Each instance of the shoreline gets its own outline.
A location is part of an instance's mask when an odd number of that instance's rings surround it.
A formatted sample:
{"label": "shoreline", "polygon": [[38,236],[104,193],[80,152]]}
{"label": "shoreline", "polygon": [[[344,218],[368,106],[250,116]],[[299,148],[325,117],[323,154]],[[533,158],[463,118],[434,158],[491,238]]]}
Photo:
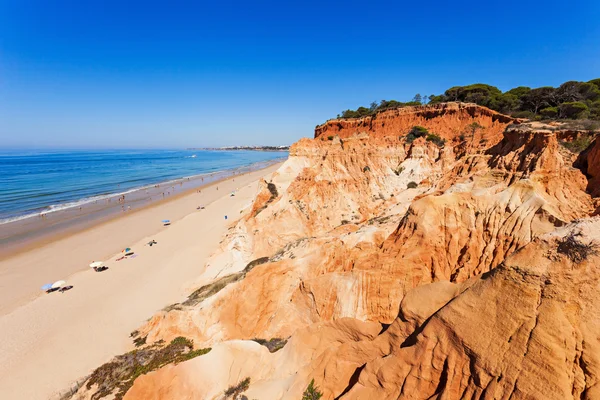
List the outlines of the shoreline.
{"label": "shoreline", "polygon": [[[114,356],[129,351],[133,347],[129,334],[165,305],[181,301],[189,295],[197,278],[205,269],[207,260],[218,248],[223,236],[232,225],[250,211],[258,190],[260,179],[269,179],[282,163],[277,163],[266,168],[229,178],[206,187],[202,192],[183,193],[168,200],[136,211],[87,230],[11,258],[0,266],[0,331],[4,332],[0,345],[0,397],[11,398],[45,399],[52,398]],[[64,293],[45,293],[40,291],[40,283],[51,279],[66,279],[74,288]],[[168,226],[157,223],[158,216],[176,210],[182,214]],[[96,273],[88,267],[89,262],[103,260],[108,270]],[[119,259],[123,247],[132,247],[137,257]],[[197,211],[195,206],[200,201],[204,201],[205,209]],[[145,244],[153,239],[158,243],[152,247]],[[98,257],[101,253],[109,254],[104,258]]]}
{"label": "shoreline", "polygon": [[[194,187],[124,213],[119,212],[85,226],[77,226],[48,234],[41,238],[36,238],[17,248],[1,250],[0,258],[0,316],[8,313],[38,296],[41,285],[64,278],[88,268],[90,262],[109,258],[130,243],[137,241],[142,237],[158,233],[164,228],[160,217],[146,221],[147,214],[153,214],[160,210],[160,215],[168,214],[172,224],[198,211],[196,207],[200,204],[206,206],[222,196],[229,195],[229,190],[236,190],[235,178],[240,183],[250,175],[277,169],[284,161],[279,161],[260,169],[226,177],[204,184],[198,194],[198,187]],[[109,236],[115,228],[125,221],[132,219],[143,225],[144,229],[129,230],[126,226],[124,233],[126,242],[121,246],[104,244],[111,241]],[[45,267],[37,268],[37,274],[32,277],[27,277],[27,272],[36,270],[35,263],[54,266],[58,264],[63,265],[62,270],[67,270],[64,266],[78,264],[68,269],[67,274],[54,277]],[[96,246],[87,254],[81,254],[80,247],[90,247],[84,238],[88,237]],[[60,247],[68,261],[63,261],[56,254],[54,247]],[[27,283],[29,287],[20,289],[26,280],[35,280],[35,284]],[[22,292],[12,300],[9,291]],[[34,255],[49,253],[54,256],[50,258]],[[69,242],[78,250],[70,252]],[[177,207],[182,201],[186,202],[186,207]],[[19,268],[11,268],[11,264],[16,264]],[[221,193],[217,190],[221,184]],[[72,257],[73,253],[77,253],[77,257]]]}
{"label": "shoreline", "polygon": [[[0,261],[5,261],[20,254],[85,231],[120,217],[179,198],[195,191],[218,183],[235,176],[242,176],[248,173],[267,168],[273,165],[282,163],[286,159],[276,159],[267,161],[262,161],[240,167],[205,173],[179,178],[131,189],[124,192],[94,196],[99,199],[82,199],[70,203],[84,202],[64,209],[42,212],[20,219],[0,224]],[[124,193],[130,197],[122,203],[116,200]],[[165,189],[173,192],[164,196]],[[46,214],[45,218],[41,219],[40,214]],[[154,198],[148,202],[147,197]]]}

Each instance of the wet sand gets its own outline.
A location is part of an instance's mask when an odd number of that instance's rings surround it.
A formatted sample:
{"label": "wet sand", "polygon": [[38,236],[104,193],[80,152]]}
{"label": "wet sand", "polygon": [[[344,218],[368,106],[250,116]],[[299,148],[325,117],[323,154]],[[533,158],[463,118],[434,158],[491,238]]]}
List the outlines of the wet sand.
{"label": "wet sand", "polygon": [[[216,250],[227,228],[250,208],[258,189],[258,180],[262,177],[268,179],[280,164],[226,180],[202,189],[202,193],[193,192],[124,216],[9,259],[2,262],[2,303],[5,314],[0,317],[0,399],[49,399],[69,387],[71,383],[84,376],[113,356],[131,350],[129,334],[164,306],[183,300],[193,288],[188,287],[204,269],[206,259]],[[64,278],[74,288],[64,293],[39,293],[40,284]],[[132,247],[137,257],[116,261],[123,247]],[[94,260],[102,260],[109,269],[103,272],[95,272],[87,265]],[[164,227],[159,221],[167,214],[172,216],[172,225]],[[205,203],[205,210],[195,210],[199,203]],[[145,244],[153,239],[158,243],[151,247]],[[24,305],[24,294],[30,297]],[[37,293],[31,300],[32,289]],[[236,196],[229,194],[237,188]],[[22,304],[15,309],[17,302]]]}

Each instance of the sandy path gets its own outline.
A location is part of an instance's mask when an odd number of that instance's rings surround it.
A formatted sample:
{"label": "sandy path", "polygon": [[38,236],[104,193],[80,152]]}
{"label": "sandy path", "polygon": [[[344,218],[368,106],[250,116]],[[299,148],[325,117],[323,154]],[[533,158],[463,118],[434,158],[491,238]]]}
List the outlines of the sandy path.
{"label": "sandy path", "polygon": [[[132,345],[128,335],[156,311],[169,304],[183,299],[188,291],[186,285],[202,272],[205,260],[217,247],[228,226],[240,216],[240,211],[250,205],[257,191],[257,179],[271,174],[281,164],[277,164],[266,169],[233,178],[202,190],[202,194],[193,193],[165,203],[134,213],[3,262],[2,269],[3,292],[13,289],[3,281],[9,275],[11,282],[27,285],[33,280],[36,289],[42,281],[64,278],[74,269],[79,270],[93,259],[103,259],[99,254],[111,252],[113,256],[106,263],[108,271],[97,273],[88,268],[69,277],[67,282],[75,287],[71,291],[40,296],[7,314],[0,316],[0,399],[47,399],[113,356],[128,351]],[[156,223],[175,210],[189,214],[167,228]],[[135,250],[137,257],[116,262],[114,254],[127,245]],[[153,238],[159,243],[152,247],[143,245]],[[201,203],[206,205],[206,210],[196,211],[196,206]],[[234,188],[240,188],[235,197],[228,196]],[[40,268],[40,261],[45,261],[45,267]],[[3,293],[4,298],[10,299],[9,293]]]}

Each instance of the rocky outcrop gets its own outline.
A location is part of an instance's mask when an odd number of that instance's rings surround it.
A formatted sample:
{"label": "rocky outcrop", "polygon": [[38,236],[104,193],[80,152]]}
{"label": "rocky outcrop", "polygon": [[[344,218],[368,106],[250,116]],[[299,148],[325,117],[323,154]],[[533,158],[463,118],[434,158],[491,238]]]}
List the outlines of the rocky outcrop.
{"label": "rocky outcrop", "polygon": [[[576,162],[588,178],[588,192],[595,198],[600,198],[600,140],[596,138],[589,148],[580,155]],[[600,206],[599,201],[596,205]]]}
{"label": "rocky outcrop", "polygon": [[599,320],[600,301],[597,295],[600,283],[600,218],[596,217],[566,226],[536,239],[521,249],[492,271],[460,284],[442,281],[413,289],[402,301],[398,316],[390,326],[383,329],[378,324],[345,319],[315,324],[297,331],[282,350],[272,354],[264,347],[250,341],[231,341],[218,345],[207,355],[179,365],[167,367],[139,378],[125,399],[220,398],[223,389],[249,377],[253,383],[246,393],[248,398],[300,398],[309,380],[314,379],[326,399],[504,398],[561,399],[593,399],[599,396],[600,359]]}
{"label": "rocky outcrop", "polygon": [[[382,340],[390,343],[391,352],[370,360],[364,366],[356,382],[342,399],[385,399],[418,398],[491,398],[580,399],[592,399],[600,397],[600,342],[598,338],[600,303],[597,294],[600,283],[600,258],[597,250],[600,243],[600,219],[596,218],[573,224],[537,238],[510,257],[499,267],[490,272],[456,287],[445,288],[431,299],[426,287],[416,290],[411,299],[402,305],[399,317],[386,332],[372,342]],[[369,346],[380,348],[380,344],[362,343],[357,346],[362,352],[370,354]]]}
{"label": "rocky outcrop", "polygon": [[[585,398],[595,393],[600,310],[590,294],[599,286],[595,243],[599,240],[600,220],[587,218],[596,208],[590,189],[595,162],[594,147],[586,152],[586,175],[574,164],[577,157],[558,143],[566,139],[559,129],[523,123],[473,104],[448,104],[387,111],[367,120],[329,121],[316,129],[315,139],[302,139],[290,148],[290,156],[270,182],[263,182],[252,208],[228,231],[219,251],[210,258],[189,299],[157,313],[138,332],[150,344],[170,341],[180,335],[192,339],[197,347],[213,347],[210,353],[174,366],[167,366],[137,379],[125,398],[219,398],[225,389],[249,377],[248,398],[297,399],[313,378],[326,398],[510,398],[572,398]],[[446,139],[445,145],[421,138],[407,143],[405,135],[413,125],[423,125]],[[573,235],[575,242],[591,248],[584,259],[573,260],[561,244]],[[268,340],[274,338],[289,339],[284,348],[273,353],[251,339]],[[481,126],[471,138],[467,127],[474,122]]]}

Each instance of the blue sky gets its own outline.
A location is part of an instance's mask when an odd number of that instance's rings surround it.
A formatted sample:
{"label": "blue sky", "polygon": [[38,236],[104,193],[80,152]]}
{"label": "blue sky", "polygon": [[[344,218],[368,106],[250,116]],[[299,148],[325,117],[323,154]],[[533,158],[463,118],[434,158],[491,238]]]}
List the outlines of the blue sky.
{"label": "blue sky", "polygon": [[452,86],[480,82],[492,84],[504,90],[521,85],[532,86],[557,85],[568,80],[587,80],[600,77],[600,4],[597,0],[563,1],[386,1],[303,2],[267,1],[162,1],[59,1],[0,0],[0,147],[125,148],[210,146],[244,144],[288,144],[312,134],[315,126],[343,110],[383,99],[410,100],[415,93],[438,94]]}

